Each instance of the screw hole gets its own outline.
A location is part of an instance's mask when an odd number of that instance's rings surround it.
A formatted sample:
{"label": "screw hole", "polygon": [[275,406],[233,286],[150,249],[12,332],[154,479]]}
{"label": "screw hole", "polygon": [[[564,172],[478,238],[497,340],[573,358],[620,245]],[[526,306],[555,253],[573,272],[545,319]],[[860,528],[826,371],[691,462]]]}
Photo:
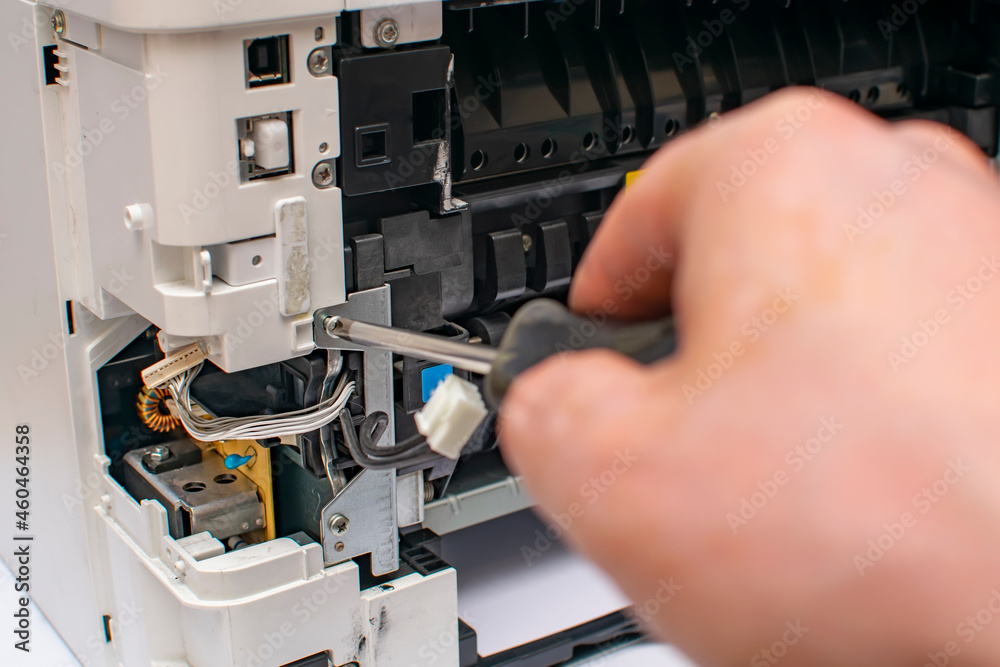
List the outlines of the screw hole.
{"label": "screw hole", "polygon": [[474,171],[481,171],[487,164],[487,156],[485,152],[481,150],[476,150],[470,157],[470,165]]}
{"label": "screw hole", "polygon": [[545,158],[552,158],[555,154],[557,150],[557,144],[553,139],[549,138],[544,141],[541,146],[542,156]]}
{"label": "screw hole", "polygon": [[872,104],[876,103],[879,99],[880,95],[880,89],[877,87],[872,87],[868,90],[867,97],[867,101]]}
{"label": "screw hole", "polygon": [[678,132],[680,124],[677,120],[673,119],[667,119],[664,129],[665,136],[669,138],[673,136]]}
{"label": "screw hole", "polygon": [[262,257],[259,255],[254,255],[251,260],[251,264],[254,266],[258,266],[260,265],[262,261]]}
{"label": "screw hole", "polygon": [[860,91],[856,89],[849,91],[848,98],[849,100],[856,103],[860,101],[861,97]]}
{"label": "screw hole", "polygon": [[314,31],[314,37],[316,42],[322,41],[324,35],[324,31],[322,27],[316,27]]}
{"label": "screw hole", "polygon": [[635,139],[635,131],[633,127],[629,125],[625,125],[622,130],[622,143],[627,145],[633,143]]}
{"label": "screw hole", "polygon": [[599,143],[599,139],[596,134],[592,132],[588,132],[584,137],[583,141],[582,146],[586,151],[591,151],[596,149]]}
{"label": "screw hole", "polygon": [[236,476],[232,474],[221,474],[216,476],[215,476],[213,481],[217,484],[228,484],[232,483],[236,481]]}
{"label": "screw hole", "polygon": [[196,493],[205,490],[206,486],[204,483],[198,481],[194,482],[189,482],[183,485],[182,489],[187,492],[192,493]]}
{"label": "screw hole", "polygon": [[905,83],[901,83],[897,85],[897,94],[901,97],[907,97],[909,94],[908,88]]}
{"label": "screw hole", "polygon": [[528,158],[530,154],[530,151],[527,145],[522,143],[515,147],[514,155],[516,162],[521,163],[525,162]]}
{"label": "screw hole", "polygon": [[319,145],[318,149],[321,154],[326,154],[329,149],[327,142],[323,142]]}

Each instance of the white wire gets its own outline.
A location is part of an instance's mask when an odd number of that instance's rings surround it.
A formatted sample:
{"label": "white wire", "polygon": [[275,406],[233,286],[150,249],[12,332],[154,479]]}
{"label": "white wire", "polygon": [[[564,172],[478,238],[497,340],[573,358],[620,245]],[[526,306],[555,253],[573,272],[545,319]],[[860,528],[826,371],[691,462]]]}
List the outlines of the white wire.
{"label": "white wire", "polygon": [[170,380],[167,386],[173,398],[177,415],[185,429],[194,439],[207,442],[222,440],[249,439],[256,440],[305,433],[321,428],[337,418],[346,405],[355,387],[355,382],[346,382],[346,374],[341,376],[330,398],[306,408],[276,415],[239,417],[221,417],[210,419],[199,416],[195,411],[190,394],[192,382],[203,366],[199,365]]}

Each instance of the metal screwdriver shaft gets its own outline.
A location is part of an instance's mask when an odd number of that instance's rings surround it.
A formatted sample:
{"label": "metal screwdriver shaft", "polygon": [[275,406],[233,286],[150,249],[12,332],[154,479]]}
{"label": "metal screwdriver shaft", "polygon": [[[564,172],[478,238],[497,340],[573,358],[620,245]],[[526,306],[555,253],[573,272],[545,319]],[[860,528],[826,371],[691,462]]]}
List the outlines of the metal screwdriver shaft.
{"label": "metal screwdriver shaft", "polygon": [[407,356],[450,365],[463,370],[483,375],[489,374],[497,357],[497,350],[490,346],[453,341],[436,336],[365,323],[337,316],[324,319],[324,327],[328,335],[364,346],[376,348]]}

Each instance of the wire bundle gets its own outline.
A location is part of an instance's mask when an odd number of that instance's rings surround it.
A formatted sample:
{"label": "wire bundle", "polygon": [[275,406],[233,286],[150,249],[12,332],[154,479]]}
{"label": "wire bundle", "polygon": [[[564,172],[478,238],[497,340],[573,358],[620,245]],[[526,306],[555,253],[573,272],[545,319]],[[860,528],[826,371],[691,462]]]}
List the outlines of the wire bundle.
{"label": "wire bundle", "polygon": [[335,420],[345,407],[355,387],[355,382],[347,381],[346,374],[342,375],[330,397],[306,408],[276,415],[258,415],[243,417],[225,417],[207,418],[197,414],[190,395],[192,383],[203,366],[199,365],[169,380],[167,386],[173,399],[177,416],[189,435],[196,440],[207,442],[223,440],[248,439],[257,440],[306,433],[319,429]]}

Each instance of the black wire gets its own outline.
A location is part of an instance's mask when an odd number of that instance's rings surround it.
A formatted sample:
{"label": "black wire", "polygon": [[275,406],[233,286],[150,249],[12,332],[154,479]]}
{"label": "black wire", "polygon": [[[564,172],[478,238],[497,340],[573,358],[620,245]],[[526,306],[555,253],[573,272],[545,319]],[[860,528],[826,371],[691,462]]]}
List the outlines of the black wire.
{"label": "black wire", "polygon": [[359,428],[360,445],[362,450],[371,457],[382,458],[410,452],[426,444],[424,437],[418,434],[396,444],[390,447],[378,447],[378,442],[388,426],[388,416],[383,412],[375,412],[366,417]]}
{"label": "black wire", "polygon": [[[428,448],[424,449],[419,445],[427,443],[408,444],[408,449],[398,451],[398,445],[391,448],[375,448],[378,452],[382,449],[393,452],[386,456],[373,456],[363,450],[349,412],[345,409],[341,412],[340,417],[341,428],[348,451],[357,463],[366,469],[383,470],[415,466],[435,462],[440,457]],[[388,420],[384,413],[375,413],[370,417],[375,417],[376,427],[379,420],[376,415],[380,414],[385,418],[387,426]],[[372,431],[364,429],[367,439],[371,437]]]}

